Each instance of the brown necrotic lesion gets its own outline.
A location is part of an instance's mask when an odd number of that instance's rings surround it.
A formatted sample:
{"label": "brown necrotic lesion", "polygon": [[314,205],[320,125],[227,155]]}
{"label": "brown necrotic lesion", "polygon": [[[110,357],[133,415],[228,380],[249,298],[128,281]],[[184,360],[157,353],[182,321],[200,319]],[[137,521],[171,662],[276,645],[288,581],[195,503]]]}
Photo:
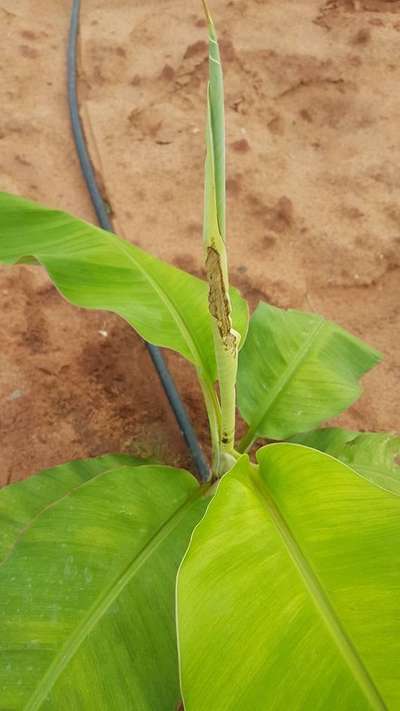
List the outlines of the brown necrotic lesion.
{"label": "brown necrotic lesion", "polygon": [[209,288],[209,293],[208,297],[210,314],[216,319],[220,336],[224,345],[227,350],[235,350],[236,344],[236,337],[232,331],[231,312],[231,306],[225,286],[221,264],[221,257],[214,247],[207,247],[206,265],[207,277]]}

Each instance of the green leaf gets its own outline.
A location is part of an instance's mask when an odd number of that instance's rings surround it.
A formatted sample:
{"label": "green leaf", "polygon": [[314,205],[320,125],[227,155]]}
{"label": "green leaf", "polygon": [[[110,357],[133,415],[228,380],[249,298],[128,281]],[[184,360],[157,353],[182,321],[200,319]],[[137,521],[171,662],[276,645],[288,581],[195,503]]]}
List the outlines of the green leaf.
{"label": "green leaf", "polygon": [[358,433],[339,428],[325,428],[294,436],[291,441],[311,447],[335,457],[354,469],[371,482],[400,496],[400,466],[397,460],[400,456],[400,436],[389,433]]}
{"label": "green leaf", "polygon": [[40,475],[32,476],[24,481],[22,486],[13,485],[5,487],[0,491],[0,519],[1,523],[0,540],[0,563],[14,545],[17,537],[25,528],[35,516],[40,514],[47,506],[52,506],[82,484],[98,474],[125,465],[132,467],[146,463],[142,460],[125,454],[106,455],[91,459],[77,460],[42,471]]}
{"label": "green leaf", "polygon": [[259,436],[275,439],[285,439],[297,433],[316,427],[323,421],[339,414],[359,397],[361,390],[358,379],[380,360],[380,354],[335,324],[315,315],[293,310],[285,311],[260,302],[250,321],[248,337],[239,358],[238,381],[238,404],[242,416],[249,426],[249,430],[241,442],[241,450],[246,449]]}
{"label": "green leaf", "polygon": [[[64,297],[74,304],[85,308],[109,310],[119,314],[133,326],[143,338],[151,343],[176,350],[189,360],[207,380],[215,381],[216,368],[211,327],[209,320],[206,282],[159,260],[135,246],[116,236],[59,211],[51,210],[3,192],[0,196],[0,262],[15,263],[32,256],[46,268],[51,278]],[[247,327],[247,303],[232,289],[236,328],[244,337]]]}
{"label": "green leaf", "polygon": [[372,485],[336,459],[297,444],[271,444],[258,451],[259,468],[250,464],[246,455],[222,480],[204,518],[196,528],[178,575],[178,626],[181,681],[186,711],[274,709],[340,711],[397,709],[400,696],[398,664],[400,648],[400,498]]}
{"label": "green leaf", "polygon": [[152,711],[172,711],[180,697],[174,616],[174,595],[176,572],[193,528],[206,508],[203,491],[192,476],[185,471],[157,465],[127,466],[103,459],[98,462],[66,465],[0,491],[0,499],[13,508],[2,506],[0,528],[6,531],[7,554],[0,566],[0,708],[9,711],[44,709],[137,709]]}

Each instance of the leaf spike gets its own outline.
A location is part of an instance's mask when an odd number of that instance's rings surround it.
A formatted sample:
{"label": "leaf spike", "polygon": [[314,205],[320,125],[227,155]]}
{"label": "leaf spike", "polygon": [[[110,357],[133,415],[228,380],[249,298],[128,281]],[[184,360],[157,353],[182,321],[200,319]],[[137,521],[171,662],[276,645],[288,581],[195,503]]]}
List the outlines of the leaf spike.
{"label": "leaf spike", "polygon": [[206,0],[202,0],[202,2],[206,18],[209,24],[209,25],[213,26],[213,21],[207,4]]}

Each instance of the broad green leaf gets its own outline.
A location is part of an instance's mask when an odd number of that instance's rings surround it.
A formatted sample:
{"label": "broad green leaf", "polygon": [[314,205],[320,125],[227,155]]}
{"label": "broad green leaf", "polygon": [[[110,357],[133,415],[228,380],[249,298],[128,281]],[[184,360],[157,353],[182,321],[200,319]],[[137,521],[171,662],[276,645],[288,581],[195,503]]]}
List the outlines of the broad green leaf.
{"label": "broad green leaf", "polygon": [[325,420],[341,413],[359,397],[361,390],[358,379],[380,360],[380,354],[335,324],[315,315],[293,310],[282,310],[260,302],[250,321],[248,337],[239,358],[238,381],[238,404],[242,416],[249,426],[249,430],[241,442],[241,450],[245,449],[259,436],[275,439],[285,439],[297,433],[316,427]]}
{"label": "broad green leaf", "polygon": [[400,648],[400,498],[373,485],[334,458],[300,445],[283,443],[266,446],[258,451],[259,466],[251,465],[245,455],[222,480],[206,514],[196,528],[178,575],[177,600],[181,677],[185,711],[207,711],[220,708],[226,711],[275,710],[362,711],[399,709],[400,683],[398,668]]}
{"label": "broad green leaf", "polygon": [[373,483],[393,493],[400,495],[400,467],[399,463],[400,451],[400,435],[388,433],[358,433],[339,428],[326,428],[294,436],[291,441],[311,447],[335,457],[354,469]]}
{"label": "broad green leaf", "polygon": [[[186,358],[210,381],[215,381],[216,370],[211,327],[209,320],[206,282],[159,260],[135,246],[116,236],[59,211],[51,210],[3,192],[0,196],[0,261],[13,264],[32,256],[46,268],[51,278],[64,297],[74,304],[85,308],[109,310],[117,313],[125,319],[150,343],[176,350]],[[247,328],[247,303],[232,289],[236,329],[244,335]]]}
{"label": "broad green leaf", "polygon": [[[99,461],[97,474],[96,463],[65,466],[58,470],[47,472],[3,490],[0,494],[13,508],[1,511],[0,528],[6,527],[8,552],[0,566],[0,708],[9,711],[92,709],[138,709],[145,711],[172,711],[179,699],[174,609],[174,595],[176,572],[193,528],[206,508],[204,495],[195,479],[185,471],[157,465],[123,466]],[[45,494],[48,486],[52,495]],[[14,529],[13,546],[10,538]]]}
{"label": "broad green leaf", "polygon": [[22,486],[11,485],[3,488],[0,493],[0,563],[14,545],[16,537],[20,534],[33,518],[48,506],[52,506],[80,485],[94,476],[108,470],[119,468],[123,465],[134,466],[146,463],[142,460],[123,454],[116,455],[106,455],[90,459],[72,461],[43,471],[40,475],[33,476],[25,480]]}

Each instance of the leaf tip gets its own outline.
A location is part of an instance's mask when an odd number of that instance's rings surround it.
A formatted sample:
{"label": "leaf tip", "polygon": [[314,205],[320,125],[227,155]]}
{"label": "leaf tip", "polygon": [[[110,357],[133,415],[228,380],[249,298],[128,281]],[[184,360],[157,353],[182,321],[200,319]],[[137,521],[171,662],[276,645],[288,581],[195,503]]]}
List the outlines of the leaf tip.
{"label": "leaf tip", "polygon": [[204,11],[207,21],[210,26],[213,26],[213,21],[207,4],[206,0],[202,0],[202,3]]}

